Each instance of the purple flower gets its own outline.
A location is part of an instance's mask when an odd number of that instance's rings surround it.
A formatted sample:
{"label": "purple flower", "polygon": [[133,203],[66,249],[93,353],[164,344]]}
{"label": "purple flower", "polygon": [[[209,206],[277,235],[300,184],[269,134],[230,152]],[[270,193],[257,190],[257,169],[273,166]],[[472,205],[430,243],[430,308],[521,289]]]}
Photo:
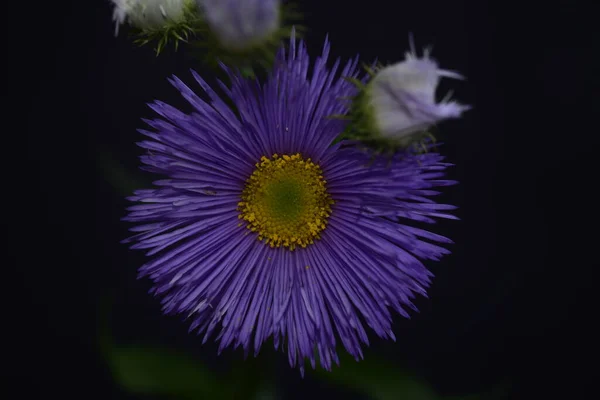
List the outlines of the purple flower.
{"label": "purple flower", "polygon": [[281,16],[281,5],[279,0],[196,0],[211,30],[223,47],[235,50],[244,50],[263,43],[267,40],[280,28]]}
{"label": "purple flower", "polygon": [[[297,46],[293,34],[288,54],[281,48],[271,75],[264,85],[245,78],[223,66],[232,81],[230,89],[219,81],[219,86],[237,107],[235,113],[198,74],[192,74],[211,100],[207,103],[176,77],[170,81],[194,108],[189,115],[157,100],[151,107],[163,118],[146,121],[154,131],[140,130],[148,139],[138,144],[149,152],[141,157],[145,170],[165,176],[151,189],[138,191],[129,200],[140,203],[131,207],[125,220],[135,223],[132,249],[146,249],[153,258],[140,268],[140,276],[154,280],[153,292],[162,298],[164,313],[183,315],[191,321],[191,330],[204,335],[204,342],[216,333],[220,351],[227,347],[241,347],[256,354],[267,338],[273,337],[275,348],[286,348],[291,366],[298,366],[303,374],[305,358],[315,367],[315,353],[320,364],[328,371],[337,360],[336,345],[340,342],[358,361],[362,356],[361,346],[369,343],[366,327],[370,327],[379,337],[395,339],[392,329],[392,311],[408,317],[407,308],[416,309],[411,300],[417,294],[425,295],[432,275],[420,260],[436,260],[449,252],[431,242],[451,243],[446,238],[409,225],[411,221],[433,223],[435,218],[455,218],[446,213],[454,207],[437,204],[428,198],[438,193],[434,188],[455,183],[443,178],[447,165],[439,154],[398,154],[392,159],[373,159],[372,155],[344,142],[331,145],[346,123],[327,116],[347,113],[347,107],[337,99],[357,94],[354,85],[336,77],[339,61],[329,70],[326,65],[330,45],[326,40],[322,56],[317,58],[309,78],[309,57],[302,41]],[[344,65],[340,75],[357,78],[357,59]]]}

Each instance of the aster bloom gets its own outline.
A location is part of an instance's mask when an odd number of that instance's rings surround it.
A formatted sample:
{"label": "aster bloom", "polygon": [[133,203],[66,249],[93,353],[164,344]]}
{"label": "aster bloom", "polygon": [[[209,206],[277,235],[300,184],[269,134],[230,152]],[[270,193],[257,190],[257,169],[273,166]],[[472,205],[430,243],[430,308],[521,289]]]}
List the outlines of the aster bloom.
{"label": "aster bloom", "polygon": [[190,34],[197,28],[192,25],[198,22],[194,0],[111,0],[114,6],[113,17],[116,26],[114,34],[118,35],[119,27],[127,21],[133,27],[137,30],[138,43],[143,44],[153,41],[158,41],[157,54],[170,41],[174,41],[176,45],[182,40],[186,40]]}
{"label": "aster bloom", "polygon": [[[153,293],[161,297],[164,313],[185,316],[191,323],[190,330],[202,334],[205,342],[216,333],[220,351],[230,346],[257,353],[270,336],[276,348],[287,349],[290,366],[298,366],[302,374],[306,358],[314,369],[317,361],[327,370],[339,362],[335,347],[340,344],[358,360],[362,357],[361,345],[368,344],[367,325],[380,337],[393,339],[392,311],[408,317],[407,308],[416,309],[411,300],[417,294],[425,295],[432,276],[421,260],[436,260],[449,251],[433,243],[450,243],[449,239],[409,225],[411,221],[432,222],[437,218],[455,218],[447,212],[454,207],[436,203],[428,197],[439,193],[433,189],[455,183],[443,178],[447,165],[438,153],[414,154],[407,151],[390,159],[372,159],[372,154],[344,143],[331,144],[344,128],[345,121],[326,117],[347,112],[347,106],[338,98],[356,95],[356,88],[346,80],[335,77],[340,65],[339,59],[330,70],[326,64],[330,47],[327,41],[309,76],[310,61],[302,41],[297,47],[293,33],[289,53],[281,49],[266,83],[244,79],[236,72],[222,65],[231,80],[230,88],[219,81],[219,86],[235,105],[236,114],[198,74],[192,74],[211,101],[203,100],[176,76],[170,81],[194,108],[189,115],[158,100],[150,106],[161,118],[146,121],[154,131],[140,130],[148,139],[138,144],[148,152],[141,157],[145,170],[165,177],[153,183],[156,188],[136,191],[126,220],[135,223],[132,249],[145,249],[153,258],[140,268],[140,276],[153,280]],[[356,59],[343,66],[341,76],[358,79]]]}
{"label": "aster bloom", "polygon": [[405,53],[405,60],[394,64],[369,70],[371,77],[367,85],[361,87],[361,94],[356,97],[354,118],[355,138],[370,140],[382,147],[390,147],[395,150],[423,137],[422,133],[426,132],[433,125],[450,118],[459,118],[463,112],[469,110],[470,106],[460,104],[450,99],[450,93],[441,101],[436,101],[435,94],[440,78],[465,79],[459,73],[439,68],[437,62],[430,57],[430,49],[425,49],[422,59],[418,57],[411,36],[411,50]]}

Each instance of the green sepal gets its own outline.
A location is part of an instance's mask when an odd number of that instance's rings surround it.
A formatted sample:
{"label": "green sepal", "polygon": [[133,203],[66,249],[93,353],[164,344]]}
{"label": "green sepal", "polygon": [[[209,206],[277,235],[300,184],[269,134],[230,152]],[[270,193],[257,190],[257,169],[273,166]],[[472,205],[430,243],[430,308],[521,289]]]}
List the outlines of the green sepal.
{"label": "green sepal", "polygon": [[196,2],[189,0],[184,4],[184,14],[183,18],[177,21],[167,20],[164,25],[158,28],[144,28],[144,29],[133,27],[134,43],[140,46],[146,45],[150,43],[156,43],[155,51],[157,56],[171,43],[176,51],[179,47],[180,42],[189,43],[192,38],[196,37],[198,33],[202,30],[203,23],[197,8]]}

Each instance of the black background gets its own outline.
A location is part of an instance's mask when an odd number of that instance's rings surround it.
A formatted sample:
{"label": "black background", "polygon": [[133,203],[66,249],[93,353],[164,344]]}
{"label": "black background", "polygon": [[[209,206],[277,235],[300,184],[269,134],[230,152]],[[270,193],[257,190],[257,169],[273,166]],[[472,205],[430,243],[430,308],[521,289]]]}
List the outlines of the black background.
{"label": "black background", "polygon": [[[459,206],[460,221],[440,224],[440,232],[454,238],[453,255],[439,263],[429,265],[436,276],[429,298],[416,302],[421,312],[408,321],[396,321],[397,344],[373,341],[372,350],[399,360],[429,380],[439,392],[447,395],[483,391],[503,381],[512,383],[510,398],[542,398],[550,394],[573,398],[593,389],[592,329],[598,312],[592,307],[598,235],[596,188],[597,124],[591,123],[597,108],[597,23],[583,1],[528,2],[444,1],[300,1],[310,32],[307,37],[312,56],[317,55],[328,32],[334,55],[346,59],[360,53],[362,61],[398,61],[408,46],[408,32],[414,32],[418,47],[434,44],[433,56],[446,68],[462,72],[469,80],[444,84],[441,90],[454,89],[456,98],[475,107],[463,119],[442,124],[443,151],[455,165],[449,175],[462,183],[448,190],[445,199]],[[26,137],[26,144],[4,146],[5,173],[17,182],[4,186],[7,219],[17,223],[4,229],[11,255],[3,269],[18,276],[3,281],[8,300],[3,306],[13,320],[3,328],[16,336],[6,341],[8,374],[24,396],[58,395],[67,398],[132,398],[116,386],[96,350],[98,309],[108,294],[113,300],[113,326],[118,342],[160,343],[184,349],[222,367],[227,364],[213,356],[214,345],[200,346],[200,339],[186,334],[187,327],[176,318],[160,316],[160,303],[146,294],[150,282],[136,280],[136,268],[144,259],[118,242],[127,236],[127,226],[120,222],[127,202],[105,177],[101,160],[109,159],[129,171],[136,171],[141,118],[153,115],[145,104],[155,99],[185,105],[165,78],[174,73],[189,83],[196,62],[182,50],[155,57],[151,48],[136,48],[124,32],[116,39],[108,0],[22,4],[30,9],[7,12],[9,52],[7,82],[14,93],[5,93],[4,136],[9,139]],[[295,370],[283,373],[288,398],[332,396],[336,391],[309,377],[302,381]],[[230,351],[223,360],[242,357]]]}

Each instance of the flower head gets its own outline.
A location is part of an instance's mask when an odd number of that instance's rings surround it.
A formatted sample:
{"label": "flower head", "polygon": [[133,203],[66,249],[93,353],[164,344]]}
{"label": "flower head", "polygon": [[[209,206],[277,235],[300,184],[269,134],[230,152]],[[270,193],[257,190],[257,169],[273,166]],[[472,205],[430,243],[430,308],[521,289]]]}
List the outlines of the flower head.
{"label": "flower head", "polygon": [[116,23],[116,34],[118,34],[119,25],[123,24],[127,19],[131,25],[141,29],[157,29],[162,27],[169,21],[181,21],[184,17],[184,7],[187,0],[111,0],[114,4],[113,19]]}
{"label": "flower head", "polygon": [[277,32],[280,27],[281,19],[281,5],[279,0],[196,0],[210,28],[222,46],[234,50],[243,50],[258,45],[267,40]]}
{"label": "flower head", "polygon": [[185,40],[198,29],[199,20],[197,16],[194,0],[112,0],[114,5],[113,18],[116,24],[115,34],[117,35],[120,26],[126,21],[133,27],[138,37],[136,43],[143,44],[153,41],[157,41],[157,55],[169,41],[174,41],[176,48],[180,41]]}
{"label": "flower head", "polygon": [[462,75],[455,72],[438,68],[438,63],[431,58],[429,49],[425,49],[423,57],[418,57],[411,37],[411,51],[406,53],[404,61],[370,70],[371,78],[355,101],[355,138],[366,139],[378,143],[383,147],[404,147],[412,142],[421,138],[421,134],[437,123],[450,118],[458,118],[471,107],[450,100],[450,93],[441,101],[436,101],[435,94],[441,77],[464,79]]}
{"label": "flower head", "polygon": [[[407,308],[416,309],[411,300],[417,294],[424,295],[432,276],[421,260],[436,260],[449,252],[433,242],[449,243],[448,239],[410,225],[411,221],[433,222],[435,218],[454,218],[446,212],[454,207],[435,203],[429,197],[437,193],[434,188],[455,183],[443,178],[446,165],[439,154],[397,154],[391,162],[344,143],[331,144],[344,128],[344,121],[326,117],[348,111],[338,97],[356,95],[356,88],[344,79],[336,79],[339,61],[329,70],[326,65],[330,45],[326,42],[322,56],[316,59],[312,74],[308,74],[310,61],[303,43],[297,45],[293,36],[289,52],[280,49],[273,71],[264,85],[223,67],[231,79],[231,87],[218,84],[235,105],[236,114],[198,74],[192,74],[211,100],[206,102],[176,77],[170,80],[194,109],[188,114],[159,101],[150,106],[163,118],[146,121],[154,131],[140,130],[148,139],[138,144],[149,152],[141,158],[145,169],[165,177],[155,182],[155,188],[136,191],[126,220],[135,223],[132,249],[146,249],[153,258],[140,268],[140,275],[154,280],[154,294],[161,296],[165,313],[182,315],[191,320],[191,330],[203,334],[205,340],[218,331],[219,351],[230,346],[257,353],[267,338],[272,337],[276,348],[286,348],[290,364],[303,370],[305,358],[315,367],[317,359],[326,370],[338,361],[336,346],[340,342],[357,360],[362,357],[361,344],[368,344],[367,325],[380,337],[395,339],[392,330],[392,310],[408,317]],[[357,78],[356,60],[346,64],[340,75]]]}

